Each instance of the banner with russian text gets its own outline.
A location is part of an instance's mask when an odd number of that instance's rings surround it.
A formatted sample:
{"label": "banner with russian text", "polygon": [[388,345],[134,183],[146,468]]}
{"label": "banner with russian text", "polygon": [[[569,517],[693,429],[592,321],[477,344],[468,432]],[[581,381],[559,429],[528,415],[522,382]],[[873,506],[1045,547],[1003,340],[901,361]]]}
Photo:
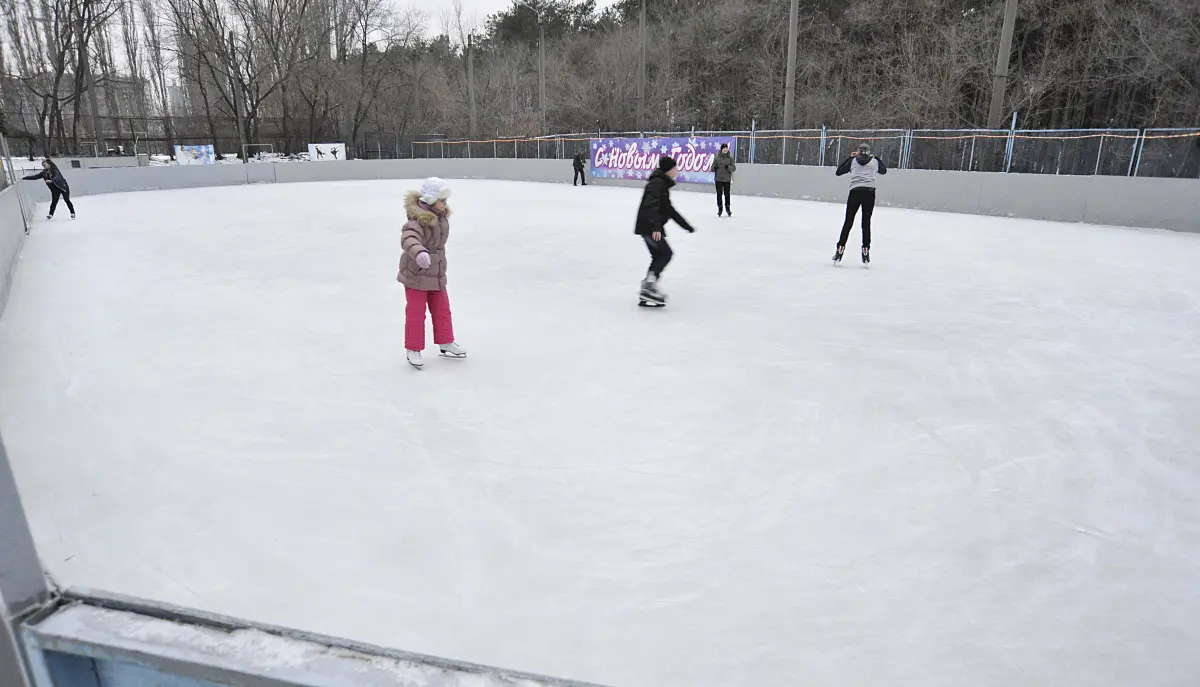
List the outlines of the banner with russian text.
{"label": "banner with russian text", "polygon": [[728,144],[733,151],[736,139],[730,137],[643,138],[612,138],[591,140],[591,174],[593,178],[622,179],[646,179],[657,166],[660,157],[669,156],[675,159],[679,169],[677,182],[714,184],[714,175],[710,170],[714,159],[722,144]]}

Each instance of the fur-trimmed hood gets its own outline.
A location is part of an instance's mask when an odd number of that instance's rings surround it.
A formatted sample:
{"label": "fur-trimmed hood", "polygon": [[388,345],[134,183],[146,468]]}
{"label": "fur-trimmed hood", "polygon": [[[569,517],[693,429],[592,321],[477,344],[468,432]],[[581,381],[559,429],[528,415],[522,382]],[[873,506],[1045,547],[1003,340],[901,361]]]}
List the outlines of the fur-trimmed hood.
{"label": "fur-trimmed hood", "polygon": [[[417,221],[422,225],[426,227],[432,227],[438,223],[438,215],[431,207],[420,201],[420,191],[410,191],[406,194],[405,201],[405,207],[408,219]],[[449,217],[451,213],[448,204],[447,209],[443,216]]]}

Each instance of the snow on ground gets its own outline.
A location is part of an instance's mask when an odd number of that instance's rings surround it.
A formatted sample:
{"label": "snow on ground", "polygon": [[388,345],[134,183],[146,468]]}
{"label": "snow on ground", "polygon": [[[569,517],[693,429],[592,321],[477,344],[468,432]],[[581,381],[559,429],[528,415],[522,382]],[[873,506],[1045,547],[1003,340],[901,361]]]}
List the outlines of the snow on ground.
{"label": "snow on ground", "polygon": [[619,685],[1187,686],[1200,668],[1200,423],[1200,235],[878,209],[873,267],[828,265],[843,208],[830,204],[736,197],[736,218],[717,220],[708,194],[676,193],[676,203],[700,232],[670,231],[677,254],[663,284],[674,299],[666,310],[637,309],[634,292],[648,258],[631,231],[638,190],[457,180],[449,261],[456,334],[471,358],[408,369],[402,353],[403,290],[394,282],[405,181],[204,188],[78,198],[79,219],[38,223],[26,245],[0,331],[0,422],[43,558],[59,580],[416,651]]}

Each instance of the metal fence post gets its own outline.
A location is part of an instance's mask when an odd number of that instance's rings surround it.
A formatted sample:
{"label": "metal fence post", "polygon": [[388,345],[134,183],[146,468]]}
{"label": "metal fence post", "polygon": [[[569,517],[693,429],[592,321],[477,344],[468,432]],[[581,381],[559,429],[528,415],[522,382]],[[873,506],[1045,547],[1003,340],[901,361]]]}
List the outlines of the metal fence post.
{"label": "metal fence post", "polygon": [[470,146],[471,142],[469,139],[466,143],[466,150],[467,156],[466,154],[467,159],[471,159],[471,151]]}
{"label": "metal fence post", "polygon": [[1093,173],[1093,175],[1099,175],[1099,169],[1103,150],[1105,141],[1105,136],[1103,133],[1100,138],[1096,161]]}
{"label": "metal fence post", "polygon": [[756,119],[752,119],[752,126],[750,140],[749,161],[752,165],[755,160],[756,134]]}
{"label": "metal fence post", "polygon": [[970,154],[967,169],[966,171],[973,171],[973,164],[975,148],[977,137],[978,136],[972,135],[971,139]]}
{"label": "metal fence post", "polygon": [[827,126],[823,125],[821,129],[820,140],[819,163],[820,167],[825,165],[825,159],[827,143]]}
{"label": "metal fence post", "polygon": [[1014,111],[1008,137],[1008,141],[1006,146],[1005,173],[1010,171],[1014,149],[1015,137],[1015,126],[1017,119],[1017,112]]}
{"label": "metal fence post", "polygon": [[498,152],[497,143],[495,139],[493,139],[493,159],[499,158],[498,157]]}
{"label": "metal fence post", "polygon": [[33,211],[34,205],[32,201],[27,195],[21,177],[16,173],[15,165],[12,161],[11,152],[6,138],[0,134],[0,165],[3,165],[9,178],[10,184],[14,186],[14,190],[22,216],[24,230],[25,234],[29,234],[33,217]]}
{"label": "metal fence post", "polygon": [[1135,133],[1133,148],[1131,150],[1129,163],[1127,167],[1127,177],[1133,175],[1133,169],[1142,133],[1142,130]]}
{"label": "metal fence post", "polygon": [[1143,155],[1146,139],[1145,130],[1141,131],[1140,139],[1141,143],[1137,150],[1137,157],[1133,172],[1134,177],[1138,176]]}

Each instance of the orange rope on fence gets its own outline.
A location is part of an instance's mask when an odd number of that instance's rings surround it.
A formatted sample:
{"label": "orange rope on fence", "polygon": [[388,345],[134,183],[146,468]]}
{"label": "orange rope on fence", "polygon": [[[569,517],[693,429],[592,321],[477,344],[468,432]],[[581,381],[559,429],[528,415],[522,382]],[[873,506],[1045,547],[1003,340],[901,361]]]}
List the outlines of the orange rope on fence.
{"label": "orange rope on fence", "polygon": [[[1175,139],[1200,137],[1200,131],[1163,134],[1139,134],[1093,133],[1074,135],[1040,135],[1025,133],[1009,133],[995,132],[960,134],[944,136],[913,135],[907,136],[912,140],[946,141],[972,139],[1009,139],[1061,141],[1106,138],[1135,140],[1140,139]],[[894,135],[878,136],[853,136],[841,134],[829,134],[825,136],[773,135],[753,135],[737,134],[731,136],[735,139],[760,140],[830,141],[835,140],[870,141],[903,139],[908,134],[898,133]],[[556,138],[517,138],[509,139],[413,141],[411,145],[436,145],[546,143],[578,143],[594,139],[554,137]]]}
{"label": "orange rope on fence", "polygon": [[[759,140],[776,140],[780,139],[795,140],[822,140],[821,136],[768,135],[745,135],[739,134],[732,137],[736,139]],[[837,135],[831,134],[824,137],[825,140],[845,139],[858,141],[865,140],[886,140],[901,139],[905,137],[904,133],[891,136],[859,137],[855,136]]]}
{"label": "orange rope on fence", "polygon": [[1191,137],[1200,137],[1200,131],[1193,132],[1159,135],[1144,135],[1143,138],[1148,139],[1171,139]]}
{"label": "orange rope on fence", "polygon": [[423,141],[411,141],[413,145],[472,144],[513,143],[557,143],[565,141],[570,141],[577,142],[589,139],[545,138],[540,139],[499,139],[477,140],[445,140]]}

